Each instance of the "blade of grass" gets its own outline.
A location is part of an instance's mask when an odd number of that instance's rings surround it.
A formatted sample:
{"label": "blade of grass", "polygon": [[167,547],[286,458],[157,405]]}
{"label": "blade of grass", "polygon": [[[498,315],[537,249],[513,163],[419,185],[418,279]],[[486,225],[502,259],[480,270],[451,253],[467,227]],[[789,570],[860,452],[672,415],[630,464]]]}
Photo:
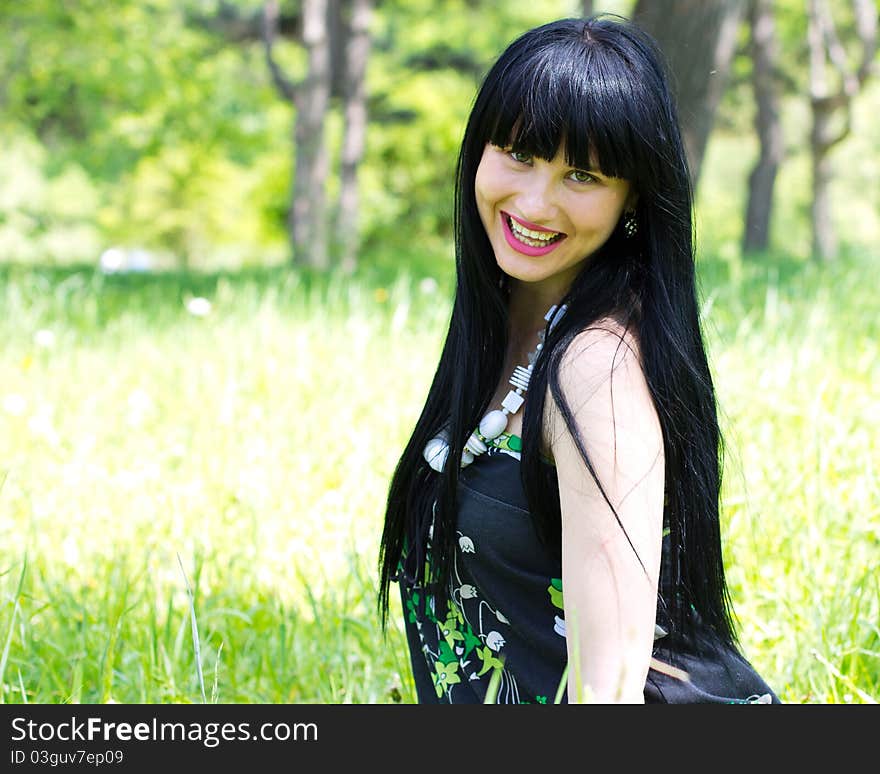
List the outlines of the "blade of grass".
{"label": "blade of grass", "polygon": [[484,704],[495,704],[502,677],[503,667],[496,667],[493,668],[492,674],[484,699]]}
{"label": "blade of grass", "polygon": [[82,696],[83,674],[83,662],[82,658],[77,658],[74,664],[70,697],[69,702],[75,704],[80,704]]}
{"label": "blade of grass", "polygon": [[554,700],[553,704],[560,704],[563,695],[566,689],[569,671],[569,665],[567,662],[560,680]]}
{"label": "blade of grass", "polygon": [[23,680],[20,669],[17,670],[19,688],[22,698],[22,703],[27,704],[29,703],[27,699],[27,693],[23,683]]}
{"label": "blade of grass", "polygon": [[4,679],[5,670],[8,658],[14,627],[15,618],[20,606],[19,602],[22,590],[27,564],[27,556],[25,555],[15,595],[15,599],[12,613],[2,655],[0,658],[0,703],[4,703],[5,684]]}
{"label": "blade of grass", "polygon": [[218,694],[219,672],[220,658],[223,646],[222,640],[219,646],[215,662],[214,673],[214,678],[212,688],[211,701],[212,705],[217,703]]}
{"label": "blade of grass", "polygon": [[199,635],[194,602],[194,596],[179,553],[177,553],[177,557],[184,580],[190,603],[190,612],[195,661],[202,700],[202,703],[207,703],[204,681],[201,662]]}
{"label": "blade of grass", "polygon": [[878,701],[856,686],[847,676],[843,674],[830,662],[826,659],[817,651],[813,649],[812,654],[820,663],[824,665],[829,672],[841,682],[856,693],[866,704],[878,704]]}

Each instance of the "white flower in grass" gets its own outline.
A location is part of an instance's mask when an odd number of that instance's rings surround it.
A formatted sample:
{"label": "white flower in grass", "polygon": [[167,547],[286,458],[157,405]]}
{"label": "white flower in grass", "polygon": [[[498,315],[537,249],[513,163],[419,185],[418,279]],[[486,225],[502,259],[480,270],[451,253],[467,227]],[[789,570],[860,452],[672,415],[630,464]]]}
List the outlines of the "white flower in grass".
{"label": "white flower in grass", "polygon": [[27,408],[27,402],[25,398],[18,394],[9,394],[4,397],[3,403],[3,407],[6,412],[15,416],[21,416]]}
{"label": "white flower in grass", "polygon": [[33,436],[55,446],[59,440],[58,432],[55,429],[55,423],[52,418],[53,412],[52,406],[44,405],[46,406],[40,406],[28,420],[28,428]]}
{"label": "white flower in grass", "polygon": [[145,391],[139,388],[135,388],[128,396],[127,401],[127,420],[129,425],[136,426],[141,425],[153,409],[154,403],[150,395]]}
{"label": "white flower in grass", "polygon": [[49,349],[53,347],[55,343],[55,335],[51,330],[45,329],[40,329],[34,335],[34,343],[39,347],[43,349]]}
{"label": "white flower in grass", "polygon": [[460,550],[464,553],[475,553],[475,547],[473,542],[470,538],[466,536],[459,537],[459,542]]}
{"label": "white flower in grass", "polygon": [[61,546],[64,559],[68,566],[75,567],[81,562],[81,555],[79,543],[72,535],[68,535],[63,541]]}
{"label": "white flower in grass", "polygon": [[28,419],[28,428],[32,435],[54,445],[58,442],[59,438],[54,425],[51,414],[51,410],[44,407]]}
{"label": "white flower in grass", "polygon": [[476,588],[472,585],[468,584],[463,584],[459,590],[461,598],[466,599],[471,599],[477,597],[477,592]]}
{"label": "white flower in grass", "polygon": [[496,652],[500,650],[505,645],[505,641],[502,635],[493,629],[486,637],[486,645],[492,650]]}
{"label": "white flower in grass", "polygon": [[439,288],[438,282],[433,277],[426,277],[419,282],[419,289],[422,294],[431,295],[435,293]]}
{"label": "white flower in grass", "polygon": [[186,302],[186,308],[189,313],[198,317],[203,317],[209,314],[212,308],[211,302],[207,299],[202,297],[191,297]]}

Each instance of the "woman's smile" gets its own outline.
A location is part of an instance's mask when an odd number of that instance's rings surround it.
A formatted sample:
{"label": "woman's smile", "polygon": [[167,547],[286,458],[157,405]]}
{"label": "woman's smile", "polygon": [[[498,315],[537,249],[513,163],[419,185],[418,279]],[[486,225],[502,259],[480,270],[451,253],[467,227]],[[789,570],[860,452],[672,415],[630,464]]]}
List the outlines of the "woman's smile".
{"label": "woman's smile", "polygon": [[547,230],[529,222],[525,221],[502,210],[500,214],[506,240],[514,249],[533,257],[547,254],[555,248],[566,236],[563,232]]}

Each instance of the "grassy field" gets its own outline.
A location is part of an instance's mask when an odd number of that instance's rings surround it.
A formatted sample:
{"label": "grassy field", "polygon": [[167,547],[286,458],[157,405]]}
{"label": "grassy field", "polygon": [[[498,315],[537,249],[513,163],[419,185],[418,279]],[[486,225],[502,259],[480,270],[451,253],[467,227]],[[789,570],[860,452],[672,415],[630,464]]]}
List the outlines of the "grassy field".
{"label": "grassy field", "polygon": [[[376,553],[387,483],[433,374],[449,309],[449,283],[415,278],[311,278],[281,268],[224,275],[103,276],[90,268],[47,269],[0,266],[2,352],[0,362],[0,702],[115,702],[352,703],[411,702],[415,699],[396,605],[384,638],[375,615]],[[729,578],[746,653],[785,702],[875,703],[880,697],[880,503],[877,478],[880,417],[876,256],[852,257],[823,269],[780,256],[700,261],[706,331],[727,443],[724,485],[724,535]]]}

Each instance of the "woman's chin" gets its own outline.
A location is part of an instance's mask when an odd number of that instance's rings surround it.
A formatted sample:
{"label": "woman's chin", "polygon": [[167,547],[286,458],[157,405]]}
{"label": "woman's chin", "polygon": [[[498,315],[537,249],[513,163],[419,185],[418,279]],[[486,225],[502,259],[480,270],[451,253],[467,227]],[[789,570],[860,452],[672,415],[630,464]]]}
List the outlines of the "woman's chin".
{"label": "woman's chin", "polygon": [[500,257],[496,256],[496,262],[503,273],[508,277],[523,283],[534,284],[558,285],[566,288],[576,275],[577,271],[556,271],[554,265],[545,259],[525,256],[519,256],[515,258],[506,256]]}

